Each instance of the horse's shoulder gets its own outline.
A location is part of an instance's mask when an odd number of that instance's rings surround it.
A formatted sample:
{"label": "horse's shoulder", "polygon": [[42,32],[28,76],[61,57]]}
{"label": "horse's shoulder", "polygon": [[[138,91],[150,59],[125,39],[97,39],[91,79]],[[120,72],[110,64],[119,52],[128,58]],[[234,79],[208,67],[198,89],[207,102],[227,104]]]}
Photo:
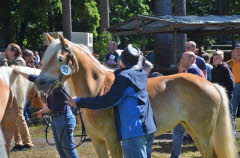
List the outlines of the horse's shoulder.
{"label": "horse's shoulder", "polygon": [[100,88],[104,90],[103,94],[104,93],[105,94],[111,87],[114,81],[115,77],[114,73],[111,71],[105,71],[106,74],[105,75],[104,84],[102,84],[102,88]]}

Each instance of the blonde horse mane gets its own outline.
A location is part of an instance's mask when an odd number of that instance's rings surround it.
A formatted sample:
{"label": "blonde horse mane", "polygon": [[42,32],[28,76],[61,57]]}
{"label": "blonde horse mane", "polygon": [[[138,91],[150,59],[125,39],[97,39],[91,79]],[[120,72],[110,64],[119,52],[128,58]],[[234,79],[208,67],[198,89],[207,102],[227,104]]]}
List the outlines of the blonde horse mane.
{"label": "blonde horse mane", "polygon": [[[53,56],[59,54],[61,51],[61,47],[62,49],[61,43],[59,39],[57,39],[53,41],[47,48],[44,54],[44,56],[42,60],[42,64],[45,65],[49,63]],[[100,67],[105,69],[106,68],[102,65],[101,64],[91,53],[87,46],[86,46],[82,44],[76,44],[72,42],[67,40],[68,39],[64,39],[68,42],[69,45],[70,43],[70,47],[73,46],[77,47],[83,50],[86,54],[87,55],[97,63]]]}
{"label": "blonde horse mane", "polygon": [[[16,99],[18,106],[24,107],[26,100],[27,96],[34,85],[35,87],[34,83],[30,82],[26,79],[20,75],[16,74],[11,67],[0,67],[0,78],[8,84],[13,94]],[[30,74],[38,75],[40,72],[40,70],[38,69],[28,67],[18,66],[21,70],[21,71],[25,73]]]}

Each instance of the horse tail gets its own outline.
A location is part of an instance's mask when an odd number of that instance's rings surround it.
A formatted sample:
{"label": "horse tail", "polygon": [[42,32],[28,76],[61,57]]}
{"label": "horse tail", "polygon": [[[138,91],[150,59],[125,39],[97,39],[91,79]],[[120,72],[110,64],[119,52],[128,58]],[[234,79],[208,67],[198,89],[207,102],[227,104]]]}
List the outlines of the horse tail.
{"label": "horse tail", "polygon": [[229,110],[229,102],[227,94],[224,88],[216,84],[214,84],[215,88],[218,90],[219,94],[221,97],[221,103],[219,111],[219,115],[217,116],[216,125],[214,130],[213,139],[213,144],[215,152],[217,156],[217,158],[238,158],[237,150],[235,144],[235,139],[234,137],[231,118]]}

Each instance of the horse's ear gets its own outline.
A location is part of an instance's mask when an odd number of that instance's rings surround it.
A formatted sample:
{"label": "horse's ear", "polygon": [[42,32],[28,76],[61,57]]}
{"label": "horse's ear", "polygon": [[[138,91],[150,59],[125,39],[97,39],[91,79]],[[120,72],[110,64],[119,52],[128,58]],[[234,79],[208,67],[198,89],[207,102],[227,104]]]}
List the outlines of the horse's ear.
{"label": "horse's ear", "polygon": [[58,34],[59,39],[60,39],[62,47],[63,46],[67,46],[67,42],[61,34]]}
{"label": "horse's ear", "polygon": [[48,43],[52,43],[55,39],[47,33],[46,36],[46,40],[47,38]]}

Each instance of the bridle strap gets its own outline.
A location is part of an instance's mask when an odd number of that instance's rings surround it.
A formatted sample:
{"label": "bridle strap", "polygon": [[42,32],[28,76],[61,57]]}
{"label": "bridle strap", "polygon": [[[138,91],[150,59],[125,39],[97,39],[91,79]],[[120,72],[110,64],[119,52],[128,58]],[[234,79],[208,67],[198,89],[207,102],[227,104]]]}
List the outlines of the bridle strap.
{"label": "bridle strap", "polygon": [[[65,47],[67,46],[62,46],[62,50],[66,51],[68,53],[66,63],[66,65],[68,65],[70,60],[71,60],[73,64],[73,54],[69,46]],[[61,74],[59,82],[61,83],[64,75],[62,74]]]}

